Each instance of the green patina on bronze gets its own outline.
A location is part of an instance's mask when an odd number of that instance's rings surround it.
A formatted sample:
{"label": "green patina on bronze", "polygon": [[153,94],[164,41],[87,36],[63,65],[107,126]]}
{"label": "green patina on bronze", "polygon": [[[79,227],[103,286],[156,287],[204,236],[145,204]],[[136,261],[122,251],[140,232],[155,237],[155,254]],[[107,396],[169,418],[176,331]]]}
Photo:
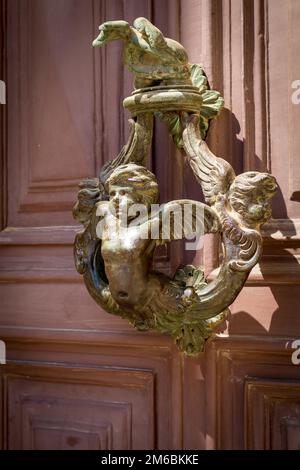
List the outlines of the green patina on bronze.
{"label": "green patina on bronze", "polygon": [[[92,45],[101,46],[112,40],[120,39],[124,41],[124,62],[134,74],[134,92],[124,100],[124,106],[132,113],[130,138],[118,156],[104,165],[98,178],[81,181],[77,202],[73,211],[75,219],[84,225],[84,230],[76,236],[74,248],[76,268],[83,277],[89,293],[106,311],[128,319],[135,328],[143,331],[151,329],[172,335],[181,351],[191,355],[201,352],[207,339],[213,334],[214,328],[228,316],[228,308],[242,288],[252,268],[258,261],[262,247],[260,228],[271,216],[270,201],[276,190],[276,181],[270,174],[252,171],[236,176],[230,164],[212,153],[204,141],[210,120],[218,115],[223,105],[223,99],[217,91],[210,90],[202,66],[189,63],[186,51],[179,43],[163,36],[161,32],[145,18],[137,18],[132,27],[126,21],[109,21],[99,27],[100,33]],[[194,174],[202,189],[206,204],[188,200],[171,201],[154,213],[150,213],[150,205],[159,203],[159,187],[155,176],[145,166],[152,139],[153,116],[166,122],[176,145],[183,150]],[[219,233],[222,239],[223,259],[218,275],[212,282],[207,282],[202,269],[190,265],[179,267],[172,278],[151,269],[155,247],[193,234],[197,221],[198,209],[202,215],[202,228],[204,233]],[[113,238],[107,229],[113,222],[119,229],[122,222],[122,207],[126,202],[126,209],[136,203],[143,203],[146,208],[145,220],[137,227],[133,225],[123,238]],[[190,226],[184,229],[175,224],[174,207],[190,207],[192,215]],[[170,217],[171,229],[168,236],[162,231],[163,217]],[[160,235],[154,239],[140,236],[141,231],[147,233],[154,229]],[[98,237],[99,222],[102,228],[102,238]]]}

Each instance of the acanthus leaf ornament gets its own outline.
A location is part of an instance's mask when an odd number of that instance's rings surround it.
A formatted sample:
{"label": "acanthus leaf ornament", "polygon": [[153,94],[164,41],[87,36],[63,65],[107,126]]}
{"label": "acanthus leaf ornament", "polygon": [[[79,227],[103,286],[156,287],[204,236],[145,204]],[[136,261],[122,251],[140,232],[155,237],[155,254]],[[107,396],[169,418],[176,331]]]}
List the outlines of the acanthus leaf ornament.
{"label": "acanthus leaf ornament", "polygon": [[[99,27],[100,33],[92,45],[101,46],[112,40],[120,39],[124,41],[124,62],[133,73],[135,90],[124,101],[124,105],[132,114],[130,138],[118,156],[104,165],[98,177],[81,181],[77,202],[73,210],[74,218],[84,226],[84,230],[76,236],[74,247],[76,268],[83,277],[88,291],[98,304],[108,312],[125,318],[136,328],[143,331],[151,329],[172,335],[180,350],[188,354],[195,354],[203,350],[206,339],[211,336],[215,327],[226,318],[231,304],[242,288],[251,270],[258,260],[262,250],[261,225],[271,217],[270,202],[276,190],[276,180],[269,174],[252,171],[236,176],[230,163],[212,154],[204,140],[210,119],[218,115],[223,105],[223,99],[218,92],[209,89],[207,79],[201,66],[189,63],[186,51],[179,43],[167,38],[145,18],[137,18],[132,27],[126,21],[109,21]],[[206,204],[196,201],[178,200],[159,206],[159,189],[156,177],[144,166],[151,143],[154,116],[166,121],[171,135],[179,148],[183,148],[191,168],[202,189]],[[190,265],[178,267],[173,279],[150,268],[156,246],[189,236],[200,228],[201,233],[220,233],[223,246],[223,261],[217,276],[211,283],[206,281],[203,270]],[[189,220],[184,215],[186,210],[190,215]],[[169,230],[164,230],[167,219]],[[138,212],[133,212],[138,205]]]}

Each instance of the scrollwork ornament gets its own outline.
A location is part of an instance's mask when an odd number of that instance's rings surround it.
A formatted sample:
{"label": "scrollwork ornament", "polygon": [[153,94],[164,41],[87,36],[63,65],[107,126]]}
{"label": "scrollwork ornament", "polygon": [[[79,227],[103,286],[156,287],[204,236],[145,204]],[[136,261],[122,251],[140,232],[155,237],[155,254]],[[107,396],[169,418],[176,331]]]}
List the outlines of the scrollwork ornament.
{"label": "scrollwork ornament", "polygon": [[[145,18],[137,18],[131,27],[126,21],[112,21],[102,24],[93,45],[100,46],[117,39],[124,41],[124,63],[134,74],[134,89],[131,96],[125,99],[123,105],[132,113],[130,138],[118,156],[104,165],[98,177],[81,181],[77,202],[73,210],[74,218],[85,227],[76,237],[74,248],[76,269],[82,276],[90,294],[100,306],[108,312],[126,318],[137,330],[146,331],[150,329],[171,335],[182,352],[193,355],[202,351],[206,340],[212,335],[215,328],[228,317],[229,307],[241,290],[251,270],[258,260],[262,249],[261,227],[271,216],[270,202],[276,190],[276,181],[270,174],[251,171],[236,176],[230,164],[212,153],[204,141],[210,120],[219,114],[223,105],[223,99],[218,92],[210,89],[202,66],[188,63],[188,56],[182,45],[168,38]],[[159,186],[155,175],[146,168],[146,159],[151,145],[154,116],[166,122],[176,145],[184,151],[187,160],[203,192],[205,203],[183,199],[159,205]],[[190,265],[178,267],[173,278],[152,269],[154,250],[158,246],[199,233],[220,233],[223,247],[223,260],[216,278],[207,283],[203,270]]]}

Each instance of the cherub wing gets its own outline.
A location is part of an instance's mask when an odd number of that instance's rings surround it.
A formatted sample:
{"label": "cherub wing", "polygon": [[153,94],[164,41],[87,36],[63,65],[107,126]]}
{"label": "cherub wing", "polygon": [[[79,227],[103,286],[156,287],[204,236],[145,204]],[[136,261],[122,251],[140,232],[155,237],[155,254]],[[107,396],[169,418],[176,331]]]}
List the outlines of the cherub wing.
{"label": "cherub wing", "polygon": [[191,115],[185,125],[185,129],[183,132],[183,137],[184,147],[189,163],[196,178],[201,185],[205,200],[209,205],[213,205],[216,201],[217,195],[227,195],[229,188],[235,177],[235,174],[230,164],[226,161],[214,155],[209,149],[205,141],[201,139],[199,128],[199,116],[195,115]]}
{"label": "cherub wing", "polygon": [[[208,206],[200,202],[183,199],[171,201],[161,206],[154,215],[151,216],[150,222],[147,227],[148,230],[151,229],[151,239],[156,240],[156,244],[163,244],[175,240],[200,236],[206,233],[213,233],[218,231],[220,227],[219,219],[216,212]],[[145,223],[144,228],[146,228]]]}

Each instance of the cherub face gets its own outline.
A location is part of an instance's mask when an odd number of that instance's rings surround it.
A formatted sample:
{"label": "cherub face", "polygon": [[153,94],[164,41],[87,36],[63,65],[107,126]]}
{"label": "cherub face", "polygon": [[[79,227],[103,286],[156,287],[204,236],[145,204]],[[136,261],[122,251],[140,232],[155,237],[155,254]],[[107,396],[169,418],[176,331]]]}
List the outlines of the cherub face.
{"label": "cherub face", "polygon": [[109,202],[110,200],[109,206],[111,213],[117,217],[117,218],[121,218],[122,216],[127,218],[128,209],[134,204],[138,204],[141,203],[141,197],[133,187],[128,186],[110,185],[109,188]]}

